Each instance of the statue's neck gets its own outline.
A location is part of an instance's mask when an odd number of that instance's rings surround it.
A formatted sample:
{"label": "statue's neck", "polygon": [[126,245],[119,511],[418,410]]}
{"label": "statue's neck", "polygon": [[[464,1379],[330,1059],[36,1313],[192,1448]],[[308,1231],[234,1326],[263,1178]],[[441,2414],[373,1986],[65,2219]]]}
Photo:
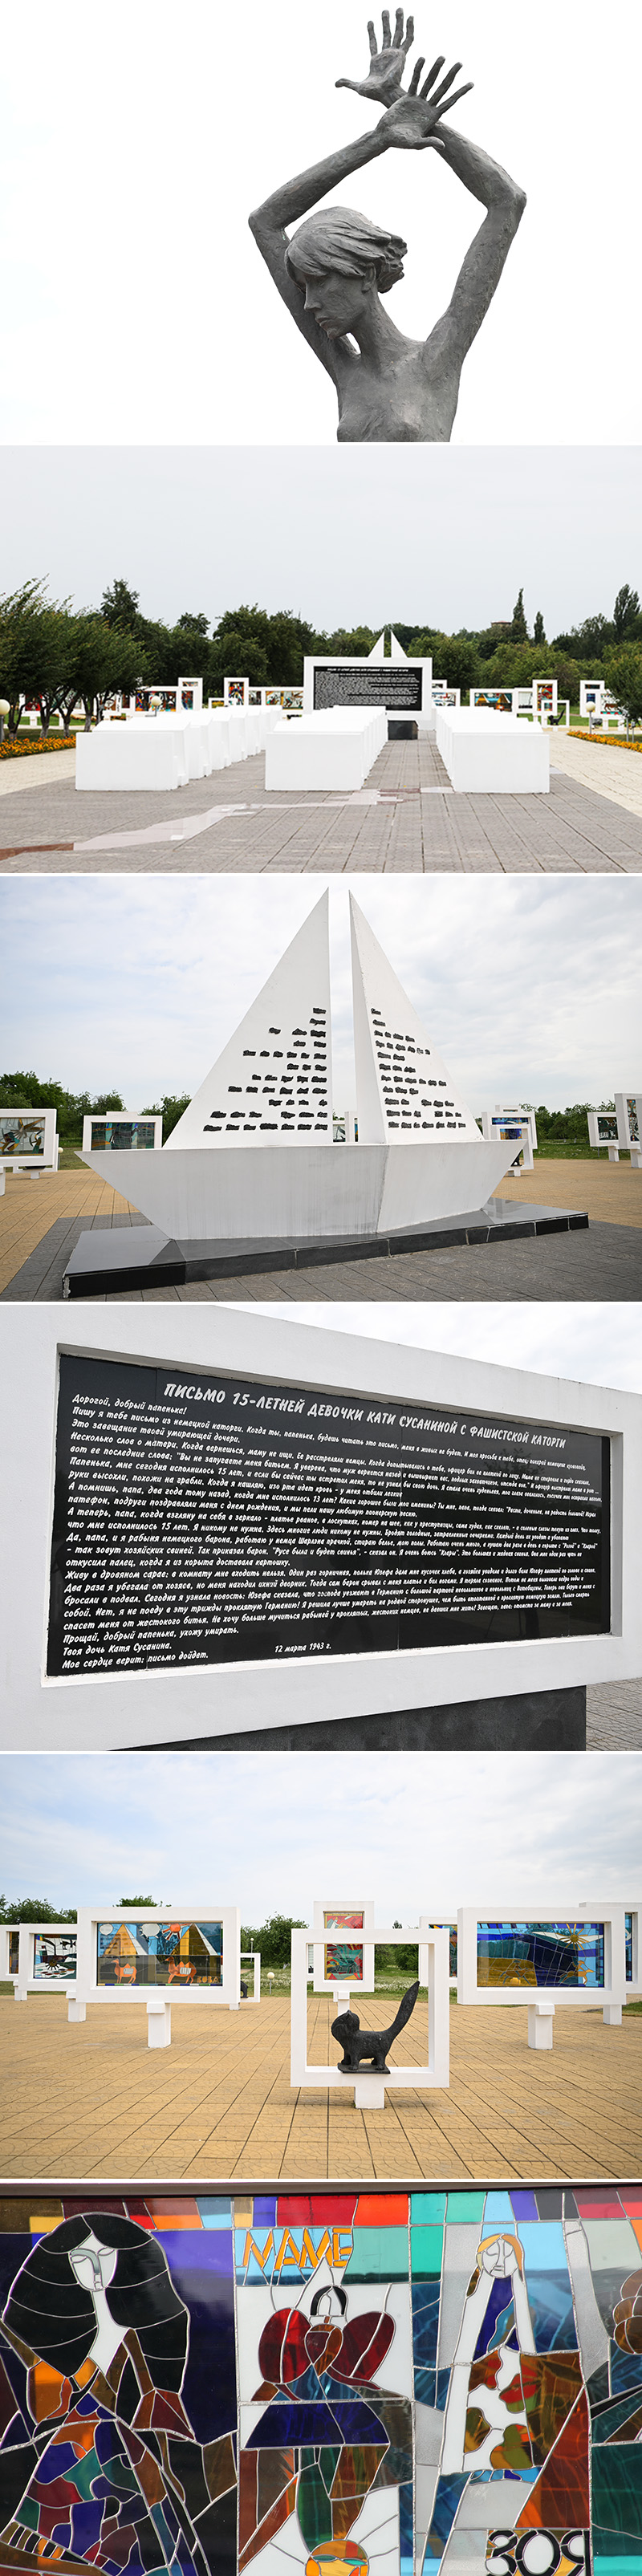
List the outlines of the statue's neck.
{"label": "statue's neck", "polygon": [[393,360],[397,359],[406,344],[403,336],[386,313],[378,297],[373,297],[372,303],[366,305],[363,316],[353,334],[358,344],[361,359],[373,373],[384,373]]}

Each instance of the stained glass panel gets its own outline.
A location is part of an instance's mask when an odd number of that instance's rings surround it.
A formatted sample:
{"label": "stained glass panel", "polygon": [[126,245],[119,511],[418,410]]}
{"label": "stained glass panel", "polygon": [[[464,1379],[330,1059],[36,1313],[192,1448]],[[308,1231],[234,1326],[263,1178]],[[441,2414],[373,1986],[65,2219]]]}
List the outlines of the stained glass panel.
{"label": "stained glass panel", "polygon": [[279,2191],[237,2199],[213,2193],[18,2193],[0,2204],[0,2528],[4,2564],[14,2571],[51,2561],[64,2576],[89,2568],[114,2576],[237,2576],[248,2568],[263,2576],[420,2576],[639,2576],[642,2554],[642,2258],[636,2227],[642,2194],[604,2184],[574,2191],[549,2187],[397,2191]]}
{"label": "stained glass panel", "polygon": [[102,1986],[209,1986],[222,1984],[223,1935],[221,1923],[194,1923],[127,1921],[122,1918],[116,1922],[100,1922],[97,1926],[97,1985]]}
{"label": "stained glass panel", "polygon": [[477,1928],[477,1986],[604,1987],[604,1925],[599,1923],[505,1921],[501,1922],[479,1921]]}

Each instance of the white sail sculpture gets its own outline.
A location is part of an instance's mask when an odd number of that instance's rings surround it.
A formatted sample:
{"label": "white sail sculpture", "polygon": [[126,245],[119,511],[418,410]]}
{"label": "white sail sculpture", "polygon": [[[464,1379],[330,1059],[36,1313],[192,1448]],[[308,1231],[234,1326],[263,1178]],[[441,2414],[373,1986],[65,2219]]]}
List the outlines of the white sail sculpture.
{"label": "white sail sculpture", "polygon": [[350,901],[358,1143],[333,1145],[329,941],[329,900],[327,892],[313,909],[192,1100],[160,1154],[119,1153],[117,1174],[110,1152],[90,1151],[82,1158],[168,1236],[194,1244],[324,1240],[374,1236],[479,1209],[510,1168],[510,1146],[484,1139],[352,894]]}

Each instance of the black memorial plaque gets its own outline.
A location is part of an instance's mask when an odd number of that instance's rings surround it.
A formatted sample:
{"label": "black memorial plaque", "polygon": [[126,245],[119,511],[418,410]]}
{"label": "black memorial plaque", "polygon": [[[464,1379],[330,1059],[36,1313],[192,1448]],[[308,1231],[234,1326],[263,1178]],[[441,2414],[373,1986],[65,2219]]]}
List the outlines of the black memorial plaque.
{"label": "black memorial plaque", "polygon": [[115,1361],[63,1356],[60,1369],[47,1673],[65,1675],[411,1649],[489,1641],[600,1634],[610,1626],[609,1439],[552,1425],[523,1423],[442,1408]]}
{"label": "black memorial plaque", "polygon": [[423,671],[421,665],[395,665],[390,662],[356,668],[340,661],[336,666],[316,665],[314,671],[314,711],[331,709],[336,706],[373,708],[384,707],[392,713],[421,713],[423,702]]}

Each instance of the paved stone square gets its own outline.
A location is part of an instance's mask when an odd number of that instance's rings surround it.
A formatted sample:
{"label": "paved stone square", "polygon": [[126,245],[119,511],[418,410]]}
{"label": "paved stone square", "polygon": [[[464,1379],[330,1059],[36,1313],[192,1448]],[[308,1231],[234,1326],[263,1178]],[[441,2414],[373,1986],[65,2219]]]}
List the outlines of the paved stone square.
{"label": "paved stone square", "polygon": [[[615,2178],[642,2171],[642,2016],[626,2014],[620,2029],[605,2028],[600,2012],[557,2008],[551,2054],[528,2051],[526,2007],[451,2008],[451,2083],[448,2091],[394,2093],[383,2112],[356,2111],[351,2096],[292,2090],[289,2079],[289,1997],[275,1995],[230,2015],[197,1995],[173,2003],[171,2050],[149,2052],[145,2006],[128,2002],[88,2005],[86,2024],[68,2025],[64,1998],[50,1995],[20,2005],[1,1997],[3,2178],[97,2178],[257,2180],[484,2178]],[[314,2063],[336,2062],[331,1999],[308,1998],[308,2052]],[[391,2051],[391,2063],[420,2064],[424,2056],[426,2005],[421,1998],[416,2014]],[[385,1995],[367,2003],[370,2026],[386,2027],[394,2007]]]}
{"label": "paved stone square", "polygon": [[[642,1295],[642,1176],[629,1165],[545,1160],[521,1180],[501,1182],[497,1195],[524,1205],[536,1202],[589,1211],[589,1229],[501,1243],[333,1261],[307,1268],[246,1273],[176,1286],[117,1291],[91,1302],[309,1302],[456,1299],[490,1302],[502,1299],[550,1300],[638,1300]],[[117,1192],[86,1169],[8,1180],[0,1206],[0,1297],[15,1302],[49,1301],[62,1297],[64,1267],[82,1231],[140,1224],[145,1220]]]}
{"label": "paved stone square", "polygon": [[4,871],[19,873],[189,872],[406,873],[639,873],[642,869],[642,759],[634,753],[604,751],[604,762],[620,764],[611,783],[594,747],[595,785],[587,784],[582,766],[591,755],[579,744],[580,770],[567,765],[568,748],[557,735],[552,744],[551,795],[454,795],[433,740],[390,743],[379,756],[362,791],[350,795],[265,793],[263,754],[172,793],[76,793],[73,778],[74,754],[45,755],[46,778],[35,780],[36,762],[18,764],[22,791],[0,801],[0,863]]}

